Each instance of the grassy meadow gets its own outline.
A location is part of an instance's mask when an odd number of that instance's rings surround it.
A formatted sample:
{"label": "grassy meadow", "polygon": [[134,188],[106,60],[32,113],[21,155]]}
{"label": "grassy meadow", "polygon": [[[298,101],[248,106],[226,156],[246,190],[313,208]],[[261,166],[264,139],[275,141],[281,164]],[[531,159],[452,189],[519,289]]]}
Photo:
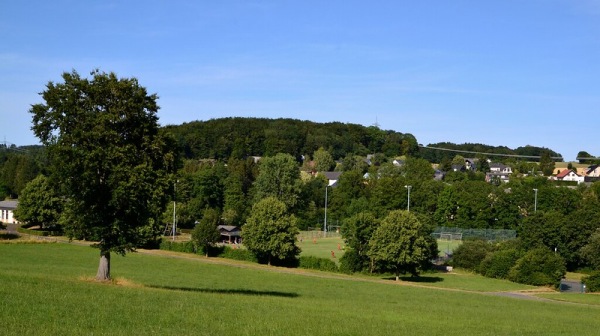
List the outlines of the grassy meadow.
{"label": "grassy meadow", "polygon": [[596,335],[600,325],[600,304],[567,304],[555,301],[505,297],[502,292],[532,288],[462,273],[425,275],[421,280],[397,283],[387,280],[278,268],[220,259],[158,251],[135,253],[112,257],[112,275],[117,279],[116,284],[102,284],[89,280],[95,275],[99,251],[89,247],[60,243],[48,244],[0,244],[0,303],[2,335],[282,335],[515,335]]}

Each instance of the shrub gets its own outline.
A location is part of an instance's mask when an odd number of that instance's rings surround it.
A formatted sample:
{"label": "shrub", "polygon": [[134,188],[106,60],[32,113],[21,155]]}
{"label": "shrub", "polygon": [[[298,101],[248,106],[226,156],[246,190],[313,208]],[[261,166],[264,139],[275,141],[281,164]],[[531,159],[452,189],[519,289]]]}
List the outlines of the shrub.
{"label": "shrub", "polygon": [[340,265],[339,270],[341,272],[349,274],[362,271],[369,265],[365,265],[364,258],[361,257],[356,250],[347,247],[343,255],[340,259]]}
{"label": "shrub", "polygon": [[160,249],[163,250],[178,252],[192,253],[196,253],[197,250],[195,246],[191,241],[183,242],[175,242],[165,239],[161,242],[160,247]]}
{"label": "shrub", "polygon": [[224,246],[222,252],[217,256],[224,258],[243,261],[247,261],[257,263],[258,261],[257,257],[253,253],[246,249],[234,249],[228,246]]}
{"label": "shrub", "polygon": [[455,267],[476,271],[478,269],[481,262],[486,257],[487,253],[493,251],[493,246],[485,240],[477,239],[473,240],[467,240],[454,250],[453,256],[450,264]]}
{"label": "shrub", "polygon": [[586,291],[591,292],[600,292],[600,271],[594,271],[588,276],[583,277],[582,280],[586,287]]}
{"label": "shrub", "polygon": [[515,265],[517,261],[522,255],[517,249],[508,249],[493,252],[489,252],[480,264],[478,270],[478,272],[487,277],[494,278],[498,278],[502,279],[507,278],[510,270]]}
{"label": "shrub", "polygon": [[529,251],[522,257],[521,257],[509,272],[508,279],[515,282],[537,286],[550,285],[556,287],[560,286],[560,281],[566,273],[566,268],[564,259],[546,248],[536,248]]}
{"label": "shrub", "polygon": [[299,268],[312,269],[330,272],[338,272],[338,268],[336,264],[331,260],[324,258],[320,258],[312,256],[301,256],[299,259]]}

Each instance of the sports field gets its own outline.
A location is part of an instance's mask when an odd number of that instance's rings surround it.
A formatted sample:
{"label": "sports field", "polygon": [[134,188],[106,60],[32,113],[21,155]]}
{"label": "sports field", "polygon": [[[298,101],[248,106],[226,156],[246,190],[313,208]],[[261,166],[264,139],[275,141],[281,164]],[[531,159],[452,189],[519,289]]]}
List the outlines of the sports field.
{"label": "sports field", "polygon": [[[321,232],[317,233],[303,231],[299,236],[298,243],[302,250],[302,255],[314,256],[317,257],[331,259],[337,263],[344,252],[345,246],[344,241],[339,235],[323,238]],[[442,240],[437,241],[438,245],[439,255],[443,257],[448,253],[450,253],[459,246],[462,242],[461,240]]]}
{"label": "sports field", "polygon": [[567,304],[549,300],[539,300],[515,291],[533,288],[461,273],[428,275],[417,281],[397,283],[389,280],[279,268],[220,259],[160,251],[140,252],[123,257],[112,256],[112,271],[117,284],[101,284],[88,280],[95,275],[98,258],[97,250],[84,246],[57,243],[53,244],[0,244],[0,302],[1,330],[4,335],[303,335],[596,335],[600,327],[600,296],[584,295],[586,304]]}

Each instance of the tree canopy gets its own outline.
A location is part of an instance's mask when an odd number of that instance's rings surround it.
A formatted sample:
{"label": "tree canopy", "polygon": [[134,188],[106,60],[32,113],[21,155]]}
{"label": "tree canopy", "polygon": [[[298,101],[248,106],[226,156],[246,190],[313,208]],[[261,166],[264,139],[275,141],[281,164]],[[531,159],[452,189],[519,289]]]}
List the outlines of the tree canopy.
{"label": "tree canopy", "polygon": [[369,249],[368,254],[375,262],[385,269],[393,270],[396,275],[396,281],[401,273],[409,273],[415,277],[419,274],[423,266],[427,265],[430,259],[437,254],[437,245],[435,241],[430,239],[430,234],[416,216],[407,211],[401,210],[396,210],[389,213],[382,221],[380,225],[373,234],[369,242]]}
{"label": "tree canopy", "polygon": [[67,205],[69,215],[65,221],[67,231],[71,237],[82,236],[92,237],[98,240],[96,247],[100,248],[101,258],[97,278],[101,280],[110,278],[110,251],[122,254],[133,250],[151,236],[156,236],[160,230],[158,219],[166,201],[166,192],[169,188],[169,174],[174,171],[174,158],[168,138],[159,131],[157,96],[146,91],[135,78],[119,78],[113,73],[106,73],[96,70],[91,73],[91,79],[82,77],[75,71],[62,74],[63,83],[49,82],[41,95],[45,103],[32,105],[33,132],[48,149],[49,160],[52,167],[50,178],[68,200]]}
{"label": "tree canopy", "polygon": [[260,259],[266,260],[269,266],[273,259],[283,260],[293,258],[299,254],[300,250],[296,245],[296,237],[298,233],[295,216],[288,213],[285,203],[273,197],[267,197],[258,202],[252,207],[252,211],[246,223],[242,228],[242,236],[244,245]]}

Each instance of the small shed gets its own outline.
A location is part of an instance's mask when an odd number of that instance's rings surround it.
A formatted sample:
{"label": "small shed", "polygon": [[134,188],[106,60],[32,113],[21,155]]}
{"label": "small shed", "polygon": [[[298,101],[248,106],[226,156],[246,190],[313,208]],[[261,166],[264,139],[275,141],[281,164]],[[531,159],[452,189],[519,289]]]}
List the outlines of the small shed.
{"label": "small shed", "polygon": [[241,242],[241,231],[239,227],[230,225],[218,225],[217,228],[220,233],[222,242],[231,244],[232,243],[236,243],[236,244]]}

